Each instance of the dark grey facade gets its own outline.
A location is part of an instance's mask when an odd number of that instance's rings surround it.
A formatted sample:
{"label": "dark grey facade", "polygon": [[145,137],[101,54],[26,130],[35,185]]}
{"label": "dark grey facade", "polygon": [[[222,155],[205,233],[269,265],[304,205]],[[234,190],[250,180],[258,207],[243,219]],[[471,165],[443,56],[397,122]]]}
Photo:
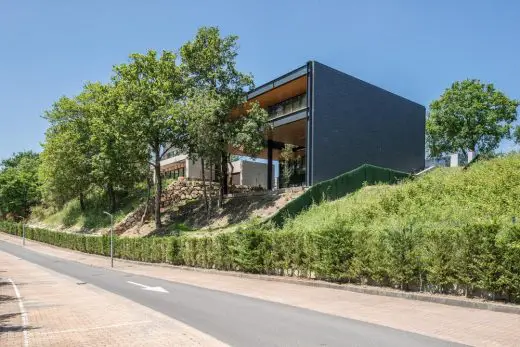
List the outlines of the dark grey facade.
{"label": "dark grey facade", "polygon": [[308,92],[310,101],[307,134],[309,144],[307,149],[308,175],[307,184],[311,185],[334,177],[366,163],[407,172],[417,171],[424,167],[425,149],[425,107],[317,62],[310,62],[308,66],[310,75]]}
{"label": "dark grey facade", "polygon": [[[425,167],[425,107],[409,100],[317,62],[312,61],[251,91],[247,97],[251,100],[270,100],[268,95],[275,96],[277,92],[293,84],[295,92],[283,100],[290,100],[297,95],[305,96],[306,104],[300,105],[297,110],[291,109],[287,112],[276,113],[271,116],[271,123],[275,129],[291,129],[290,124],[303,124],[305,140],[298,147],[305,150],[305,180],[301,183],[309,186],[334,177],[358,167],[364,163],[407,172],[419,171]],[[268,178],[268,187],[272,187],[272,171],[273,151],[283,148],[286,136],[279,136],[282,140],[270,137],[267,142]],[[277,107],[282,100],[277,100],[274,105],[267,103],[263,107]],[[297,81],[306,81],[297,87]]]}

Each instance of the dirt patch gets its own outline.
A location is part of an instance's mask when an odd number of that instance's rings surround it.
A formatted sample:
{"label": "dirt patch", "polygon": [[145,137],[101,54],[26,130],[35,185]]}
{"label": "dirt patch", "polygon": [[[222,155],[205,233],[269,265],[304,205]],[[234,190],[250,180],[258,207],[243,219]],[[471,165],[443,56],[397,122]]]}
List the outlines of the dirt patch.
{"label": "dirt patch", "polygon": [[[135,237],[151,235],[168,235],[180,232],[185,232],[198,230],[202,231],[219,230],[254,219],[263,220],[271,216],[290,201],[294,199],[303,193],[303,189],[296,189],[288,191],[275,193],[271,192],[248,194],[227,198],[224,201],[222,208],[217,208],[215,200],[212,205],[212,215],[208,218],[203,201],[199,200],[193,201],[180,206],[173,206],[164,212],[163,217],[164,226],[162,230],[155,230],[154,221],[152,220],[139,227],[134,227],[121,234],[125,236]],[[230,227],[229,231],[234,230]]]}

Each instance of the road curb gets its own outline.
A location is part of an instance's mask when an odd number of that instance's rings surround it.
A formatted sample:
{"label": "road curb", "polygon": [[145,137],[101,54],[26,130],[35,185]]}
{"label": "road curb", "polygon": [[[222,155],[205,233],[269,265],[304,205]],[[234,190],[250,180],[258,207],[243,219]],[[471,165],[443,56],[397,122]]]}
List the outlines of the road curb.
{"label": "road curb", "polygon": [[[208,269],[174,265],[162,263],[150,263],[119,258],[115,258],[115,261],[130,264],[156,267],[171,268],[181,270],[243,278],[249,279],[253,279],[314,287],[342,290],[364,294],[375,295],[414,300],[459,307],[493,311],[520,315],[520,305],[506,304],[468,299],[464,299],[452,296],[411,292],[405,292],[383,288],[348,284],[339,284],[316,280],[301,279],[297,278],[254,274]],[[102,259],[108,259],[108,257],[95,254],[86,253],[56,246],[41,242],[27,239],[27,241],[36,243],[45,246],[88,256],[96,257]],[[3,234],[13,239],[21,239],[21,237],[5,233]]]}

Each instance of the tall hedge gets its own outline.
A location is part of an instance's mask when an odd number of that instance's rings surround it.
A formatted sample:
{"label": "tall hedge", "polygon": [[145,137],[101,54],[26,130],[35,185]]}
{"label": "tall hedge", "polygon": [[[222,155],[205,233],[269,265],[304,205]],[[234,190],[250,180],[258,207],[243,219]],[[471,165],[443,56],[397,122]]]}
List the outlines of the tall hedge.
{"label": "tall hedge", "polygon": [[[115,256],[123,259],[265,274],[271,274],[321,279],[340,282],[363,283],[400,288],[406,290],[426,290],[431,292],[485,295],[493,300],[501,298],[513,302],[520,302],[520,228],[514,224],[507,226],[492,223],[469,225],[460,228],[422,230],[407,226],[384,229],[379,232],[369,232],[350,229],[339,223],[313,232],[302,232],[255,230],[246,230],[206,237],[165,237],[135,238],[115,237]],[[105,236],[92,236],[62,233],[42,229],[26,228],[26,238],[83,252],[104,255],[109,255],[109,238]],[[22,236],[21,224],[0,222],[0,230],[10,234]]]}
{"label": "tall hedge", "polygon": [[332,201],[340,198],[359,189],[365,184],[387,183],[392,184],[411,175],[407,173],[367,164],[363,165],[353,170],[326,181],[321,182],[312,186],[300,196],[287,204],[283,207],[274,215],[270,219],[274,225],[279,227],[283,225],[285,220],[295,216],[312,205],[317,204],[325,200]]}

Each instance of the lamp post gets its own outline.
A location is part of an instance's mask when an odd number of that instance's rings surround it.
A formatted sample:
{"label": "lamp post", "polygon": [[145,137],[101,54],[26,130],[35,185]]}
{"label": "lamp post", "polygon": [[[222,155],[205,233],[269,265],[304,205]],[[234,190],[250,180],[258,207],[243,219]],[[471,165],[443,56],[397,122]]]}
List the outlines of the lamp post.
{"label": "lamp post", "polygon": [[111,223],[110,232],[110,250],[111,266],[113,269],[113,215],[105,211],[103,213],[109,216],[110,216]]}
{"label": "lamp post", "polygon": [[25,246],[25,221],[23,221],[22,224],[22,232],[23,246]]}

